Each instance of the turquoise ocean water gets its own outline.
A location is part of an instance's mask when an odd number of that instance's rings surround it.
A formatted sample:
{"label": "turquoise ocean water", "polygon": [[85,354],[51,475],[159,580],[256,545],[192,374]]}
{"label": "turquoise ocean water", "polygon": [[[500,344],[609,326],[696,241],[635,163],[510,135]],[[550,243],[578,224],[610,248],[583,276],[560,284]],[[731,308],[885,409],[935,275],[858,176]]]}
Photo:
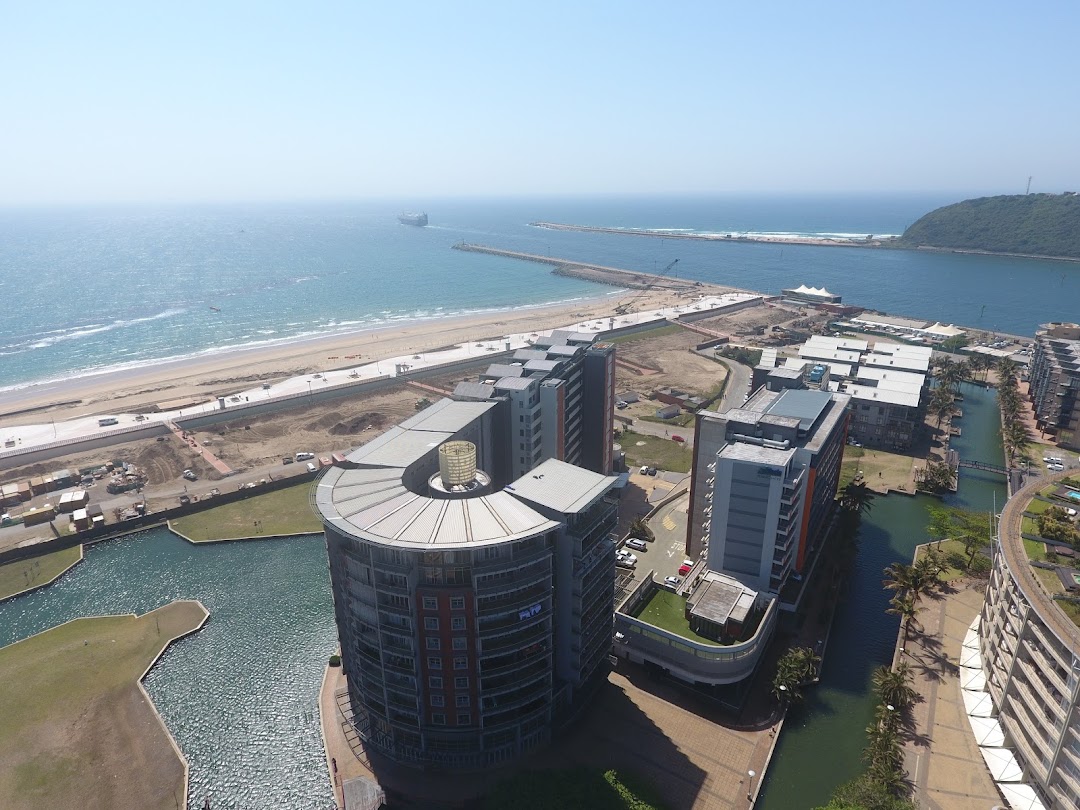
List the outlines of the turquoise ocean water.
{"label": "turquoise ocean water", "polygon": [[604,226],[731,232],[896,234],[920,215],[952,198],[898,195],[893,197],[623,198],[438,201],[407,205],[428,210],[431,226],[420,230],[397,223],[401,202],[0,210],[0,387],[260,343],[422,318],[608,295],[610,288],[552,275],[544,266],[450,250],[461,240],[648,271],[679,257],[679,276],[775,293],[789,284],[825,285],[851,302],[896,313],[1026,334],[1048,319],[1073,319],[1080,303],[1080,264],[1003,258],[746,243],[724,244],[542,230],[527,225],[534,219]]}

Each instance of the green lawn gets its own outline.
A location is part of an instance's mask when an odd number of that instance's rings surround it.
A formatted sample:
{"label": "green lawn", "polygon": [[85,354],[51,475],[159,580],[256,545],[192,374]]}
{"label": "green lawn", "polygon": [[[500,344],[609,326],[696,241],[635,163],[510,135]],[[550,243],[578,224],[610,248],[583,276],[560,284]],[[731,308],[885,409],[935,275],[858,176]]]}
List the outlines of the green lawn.
{"label": "green lawn", "polygon": [[1032,499],[1028,505],[1026,511],[1036,514],[1040,514],[1046,511],[1053,505],[1050,502],[1037,499]]}
{"label": "green lawn", "polygon": [[644,421],[661,424],[682,427],[692,427],[695,421],[695,415],[691,413],[684,413],[670,419],[663,419],[653,416],[643,416],[638,418]]}
{"label": "green lawn", "polygon": [[36,557],[7,564],[0,566],[0,599],[8,597],[27,589],[46,584],[57,577],[81,559],[81,546],[77,545],[70,548],[53,552]]}
{"label": "green lawn", "polygon": [[604,342],[616,344],[630,343],[636,341],[653,339],[664,336],[674,334],[684,333],[684,328],[676,325],[668,325],[653,328],[617,337],[603,340]]}
{"label": "green lawn", "polygon": [[1029,560],[1041,561],[1045,561],[1045,557],[1044,544],[1041,542],[1024,538],[1023,543]]}
{"label": "green lawn", "polygon": [[[935,542],[933,546],[940,549],[945,555],[954,554],[959,554],[967,558],[967,554],[963,542],[956,540],[944,540],[939,543]],[[962,577],[965,573],[964,569],[950,567],[939,573],[938,578],[941,581],[948,582]],[[925,552],[925,547],[920,547],[919,552],[920,558]]]}
{"label": "green lawn", "polygon": [[28,810],[45,807],[90,808],[146,808],[150,810],[174,810],[184,782],[183,765],[138,687],[137,679],[171,639],[196,629],[207,615],[199,603],[175,602],[139,617],[121,616],[79,619],[0,649],[0,763],[0,802],[6,810]]}
{"label": "green lawn", "polygon": [[1061,594],[1065,592],[1064,588],[1060,580],[1055,571],[1047,569],[1032,567],[1032,571],[1035,576],[1043,585],[1049,594]]}
{"label": "green lawn", "polygon": [[[678,472],[689,472],[692,461],[692,451],[681,444],[665,438],[639,434],[629,430],[623,430],[618,440],[626,455],[628,466],[651,465],[663,470]],[[643,446],[637,446],[640,441]]]}
{"label": "green lawn", "polygon": [[716,645],[716,641],[699,635],[690,628],[685,616],[686,598],[664,588],[657,588],[653,595],[638,614],[637,618],[661,628],[691,640]]}
{"label": "green lawn", "polygon": [[1039,535],[1038,525],[1035,519],[1026,516],[1022,518],[1021,531],[1025,534]]}
{"label": "green lawn", "polygon": [[201,542],[275,535],[283,535],[321,532],[321,522],[311,509],[308,499],[311,482],[306,482],[279,490],[216,507],[171,521],[169,526],[195,542]]}

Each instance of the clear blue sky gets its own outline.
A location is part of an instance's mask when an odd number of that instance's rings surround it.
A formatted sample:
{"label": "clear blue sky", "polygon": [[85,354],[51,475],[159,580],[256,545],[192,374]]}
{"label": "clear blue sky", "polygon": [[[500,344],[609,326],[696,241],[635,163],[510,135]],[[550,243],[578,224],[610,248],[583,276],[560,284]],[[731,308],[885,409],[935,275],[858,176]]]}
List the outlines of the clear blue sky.
{"label": "clear blue sky", "polygon": [[466,2],[71,2],[0,0],[0,203],[284,199],[554,194],[905,191],[1022,192],[1030,174],[1033,191],[1080,190],[1080,2],[936,0],[932,2]]}

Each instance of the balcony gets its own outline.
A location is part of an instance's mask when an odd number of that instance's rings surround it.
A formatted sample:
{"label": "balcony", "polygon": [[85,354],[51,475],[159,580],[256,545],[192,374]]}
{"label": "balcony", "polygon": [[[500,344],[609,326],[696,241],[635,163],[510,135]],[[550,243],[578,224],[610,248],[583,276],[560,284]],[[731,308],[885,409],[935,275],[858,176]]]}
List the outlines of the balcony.
{"label": "balcony", "polygon": [[532,644],[547,640],[551,635],[551,630],[546,621],[523,629],[522,631],[500,636],[495,639],[481,638],[480,643],[481,655],[490,655],[498,652],[524,648]]}

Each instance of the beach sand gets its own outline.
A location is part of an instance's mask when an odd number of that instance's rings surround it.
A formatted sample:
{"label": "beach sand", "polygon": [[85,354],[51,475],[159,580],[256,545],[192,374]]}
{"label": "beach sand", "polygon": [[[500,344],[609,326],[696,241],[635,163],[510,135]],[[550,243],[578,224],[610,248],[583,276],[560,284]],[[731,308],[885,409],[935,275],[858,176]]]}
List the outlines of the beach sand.
{"label": "beach sand", "polygon": [[[568,303],[406,323],[355,332],[316,337],[251,348],[226,351],[147,366],[32,385],[0,393],[0,426],[31,424],[99,413],[150,411],[156,403],[191,397],[208,398],[250,388],[261,380],[273,381],[314,372],[359,365],[376,360],[465,342],[523,332],[546,330],[610,314],[616,305],[635,293],[627,292]],[[702,286],[687,292],[649,292],[635,302],[634,311],[677,305],[698,296],[728,289]]]}

